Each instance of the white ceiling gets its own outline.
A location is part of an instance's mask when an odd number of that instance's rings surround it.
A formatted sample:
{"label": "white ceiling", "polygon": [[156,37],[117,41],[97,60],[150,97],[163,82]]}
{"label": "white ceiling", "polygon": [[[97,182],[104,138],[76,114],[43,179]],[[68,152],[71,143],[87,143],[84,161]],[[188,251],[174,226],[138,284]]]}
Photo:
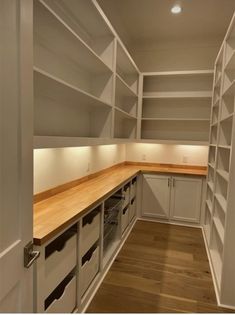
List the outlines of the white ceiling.
{"label": "white ceiling", "polygon": [[[222,40],[235,9],[235,0],[183,0],[179,1],[175,0],[98,0],[98,2],[120,36],[126,43],[138,45],[156,42],[169,41],[205,40],[214,38]],[[177,2],[182,4],[182,13],[178,15],[173,15],[170,11],[171,7]]]}

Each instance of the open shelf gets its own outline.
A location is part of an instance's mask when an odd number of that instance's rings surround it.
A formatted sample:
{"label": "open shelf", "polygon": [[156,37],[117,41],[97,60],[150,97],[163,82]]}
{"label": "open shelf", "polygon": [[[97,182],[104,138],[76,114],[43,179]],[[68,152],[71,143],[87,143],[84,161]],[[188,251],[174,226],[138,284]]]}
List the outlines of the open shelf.
{"label": "open shelf", "polygon": [[117,65],[116,72],[135,94],[138,94],[138,79],[139,75],[137,70],[129,56],[129,55],[119,41],[117,43]]}
{"label": "open shelf", "polygon": [[116,79],[115,101],[115,106],[129,114],[135,117],[136,117],[137,113],[137,107],[138,99],[134,92],[129,88],[119,76],[117,76]]}
{"label": "open shelf", "polygon": [[215,147],[210,145],[209,150],[209,156],[208,161],[212,166],[213,167],[215,166],[216,150],[216,148]]}
{"label": "open shelf", "polygon": [[216,193],[215,196],[216,199],[220,205],[224,212],[226,212],[227,204],[226,200],[223,195],[219,194],[221,193]]}
{"label": "open shelf", "polygon": [[[234,92],[234,94],[224,94],[222,98],[221,105],[221,120],[225,118],[234,113],[235,94]],[[235,92],[235,90],[233,91]]]}
{"label": "open shelf", "polygon": [[71,84],[95,96],[99,97],[108,102],[111,102],[112,71],[110,69],[100,58],[81,41],[75,33],[71,32],[69,28],[50,10],[39,1],[35,1],[34,6],[34,63],[35,67],[47,72],[54,76]]}
{"label": "open shelf", "polygon": [[230,116],[229,118],[220,122],[219,137],[219,139],[218,144],[223,146],[229,146],[231,145],[232,135],[233,117],[234,116]]}
{"label": "open shelf", "polygon": [[165,119],[170,118],[174,119],[197,120],[210,120],[210,112],[211,104],[210,99],[196,99],[198,98],[193,99],[189,99],[185,98],[181,99],[165,98],[167,99],[143,99],[142,112],[142,119],[149,118],[154,118]]}
{"label": "open shelf", "polygon": [[217,169],[226,172],[227,174],[229,173],[230,165],[230,150],[225,150],[227,149],[221,148],[219,146],[218,150],[217,159]]}
{"label": "open shelf", "polygon": [[227,195],[228,183],[223,177],[218,175],[218,173],[216,173],[216,185],[215,194],[219,196],[223,197],[223,199],[220,199],[223,200],[224,198],[225,202],[227,199]]}
{"label": "open shelf", "polygon": [[148,98],[152,99],[163,98],[188,98],[186,99],[193,98],[207,98],[211,99],[212,95],[211,91],[176,91],[174,92],[144,92],[143,94],[143,98],[147,99]]}
{"label": "open shelf", "polygon": [[219,236],[222,243],[223,245],[224,241],[224,236],[225,218],[225,213],[221,207],[216,198],[215,200],[214,211],[214,215],[213,220],[217,231]]}
{"label": "open shelf", "polygon": [[210,242],[211,224],[211,213],[209,209],[207,203],[205,209],[204,226],[205,235],[206,237],[208,245]]}
{"label": "open shelf", "polygon": [[218,233],[215,226],[214,222],[213,220],[211,236],[210,249],[210,253],[213,265],[214,272],[215,274],[218,287],[220,287],[221,282],[222,268],[222,262],[223,248],[223,244],[222,244]]}
{"label": "open shelf", "polygon": [[64,136],[87,137],[109,137],[111,130],[111,106],[103,102],[97,98],[74,87],[45,73],[37,71],[34,71],[34,115],[35,135],[40,136]]}
{"label": "open shelf", "polygon": [[214,126],[211,126],[210,140],[210,144],[216,144],[217,142],[217,132],[218,130],[217,125],[213,125]]}
{"label": "open shelf", "polygon": [[206,196],[206,203],[209,210],[212,215],[213,196],[213,192],[209,189],[207,189]]}
{"label": "open shelf", "polygon": [[135,117],[128,114],[122,110],[118,108],[115,108],[114,128],[114,138],[130,139],[134,139],[136,138],[137,120]]}
{"label": "open shelf", "polygon": [[183,140],[188,141],[186,140],[195,141],[208,141],[209,125],[208,121],[189,121],[183,120],[185,121],[175,120],[176,121],[166,120],[163,121],[159,120],[142,120],[142,124],[141,137],[143,139],[147,139],[170,140]]}
{"label": "open shelf", "polygon": [[217,124],[219,116],[219,107],[213,107],[212,110],[212,123],[211,121],[212,125],[213,125]]}

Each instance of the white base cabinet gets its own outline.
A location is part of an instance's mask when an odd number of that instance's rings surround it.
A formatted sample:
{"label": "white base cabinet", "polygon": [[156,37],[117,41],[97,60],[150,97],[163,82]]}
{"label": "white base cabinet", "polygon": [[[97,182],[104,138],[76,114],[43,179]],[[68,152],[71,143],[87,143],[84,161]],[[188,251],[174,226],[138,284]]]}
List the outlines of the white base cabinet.
{"label": "white base cabinet", "polygon": [[194,223],[200,223],[201,206],[202,184],[202,179],[191,176],[175,176],[159,175],[145,174],[143,177],[142,202],[142,216],[147,217],[153,217],[175,221],[180,221]]}
{"label": "white base cabinet", "polygon": [[168,176],[154,175],[143,175],[142,199],[142,214],[146,216],[162,218],[169,218],[170,202],[170,195],[169,178]]}

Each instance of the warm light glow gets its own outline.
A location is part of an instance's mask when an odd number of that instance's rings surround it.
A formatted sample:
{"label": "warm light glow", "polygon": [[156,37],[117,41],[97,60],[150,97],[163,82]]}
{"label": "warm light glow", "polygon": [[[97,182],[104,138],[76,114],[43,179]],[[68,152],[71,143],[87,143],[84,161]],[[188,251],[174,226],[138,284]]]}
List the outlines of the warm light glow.
{"label": "warm light glow", "polygon": [[182,10],[182,8],[178,5],[176,5],[172,7],[171,12],[174,14],[179,14]]}

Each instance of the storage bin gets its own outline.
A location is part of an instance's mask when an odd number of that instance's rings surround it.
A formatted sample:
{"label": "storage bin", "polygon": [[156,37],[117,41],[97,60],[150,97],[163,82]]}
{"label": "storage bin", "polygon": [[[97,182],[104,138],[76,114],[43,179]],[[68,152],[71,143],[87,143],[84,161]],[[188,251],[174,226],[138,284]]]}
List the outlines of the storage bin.
{"label": "storage bin", "polygon": [[133,198],[130,203],[129,210],[129,222],[131,222],[136,213],[136,198]]}
{"label": "storage bin", "polygon": [[66,278],[50,295],[45,301],[45,308],[46,308],[45,312],[48,313],[72,313],[76,306],[76,276],[74,275],[72,276],[66,277]]}
{"label": "storage bin", "polygon": [[121,223],[121,229],[122,233],[124,232],[128,225],[129,221],[129,206],[125,206],[127,207],[122,210]]}
{"label": "storage bin", "polygon": [[77,264],[77,234],[74,233],[76,231],[68,230],[48,245],[45,250],[45,263],[44,277],[45,296],[49,295]]}
{"label": "storage bin", "polygon": [[100,211],[100,207],[98,207],[92,211],[82,219],[81,241],[81,255],[83,256],[99,238],[100,236],[100,215],[101,217]]}
{"label": "storage bin", "polygon": [[81,276],[80,274],[81,281],[80,286],[81,284],[81,294],[83,295],[86,291],[95,277],[99,270],[99,252],[100,254],[99,246],[95,247],[93,246],[84,256],[82,259]]}

